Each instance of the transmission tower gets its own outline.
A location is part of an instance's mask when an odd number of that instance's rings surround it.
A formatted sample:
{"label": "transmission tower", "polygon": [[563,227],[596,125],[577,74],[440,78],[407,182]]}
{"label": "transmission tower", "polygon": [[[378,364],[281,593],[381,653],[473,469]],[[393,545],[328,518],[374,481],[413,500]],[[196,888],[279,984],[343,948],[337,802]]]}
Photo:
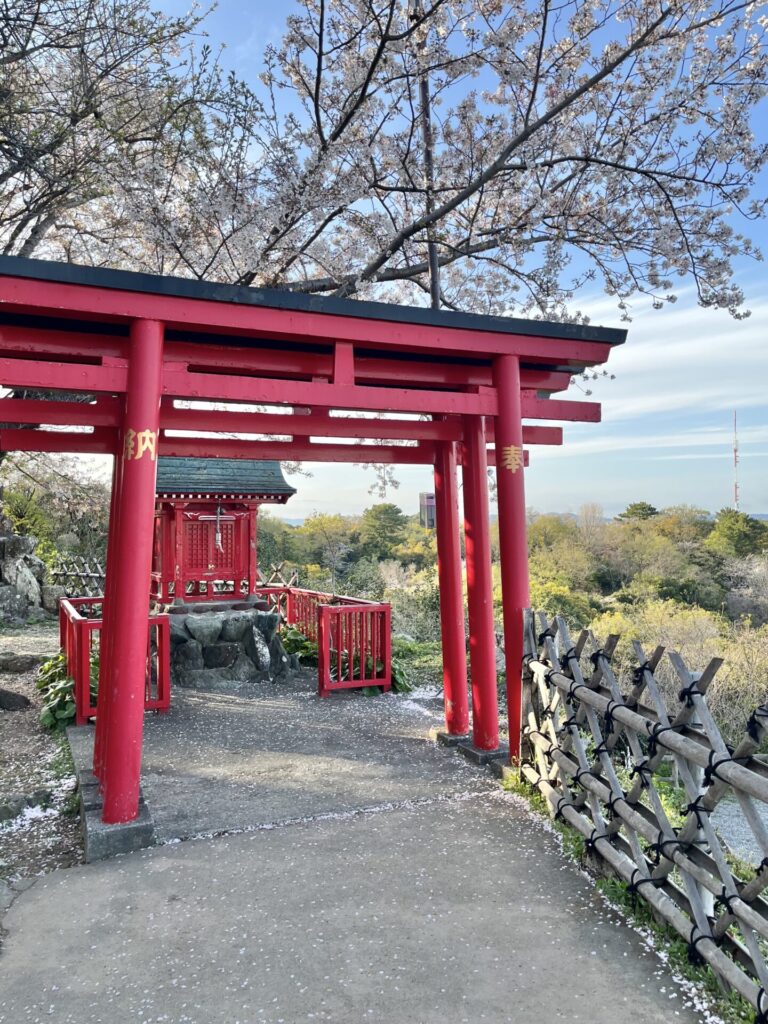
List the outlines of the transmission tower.
{"label": "transmission tower", "polygon": [[738,471],[739,463],[739,452],[737,426],[737,414],[734,409],[733,420],[733,427],[734,431],[733,438],[733,453],[734,475],[734,508],[739,511],[740,500],[739,477]]}

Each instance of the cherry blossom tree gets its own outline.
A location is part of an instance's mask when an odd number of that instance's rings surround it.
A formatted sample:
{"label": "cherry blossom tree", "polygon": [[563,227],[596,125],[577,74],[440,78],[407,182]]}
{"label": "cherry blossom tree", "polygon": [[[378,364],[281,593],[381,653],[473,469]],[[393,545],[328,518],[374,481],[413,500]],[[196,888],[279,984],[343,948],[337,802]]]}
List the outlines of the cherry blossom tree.
{"label": "cherry blossom tree", "polygon": [[120,170],[130,152],[159,144],[167,131],[177,132],[183,121],[199,117],[203,103],[211,101],[218,77],[205,48],[196,57],[189,42],[200,19],[197,12],[179,20],[151,12],[146,0],[0,0],[0,252],[25,256],[44,253],[47,241],[54,238],[58,257],[69,258],[69,236],[77,235],[76,258],[89,261],[89,238],[110,245],[110,221],[102,213],[122,195],[127,183]]}
{"label": "cherry blossom tree", "polygon": [[[68,193],[54,216],[34,213],[18,176],[12,201],[4,194],[6,250],[133,267],[242,284],[411,301],[429,290],[429,249],[440,266],[440,300],[446,307],[578,319],[577,292],[598,280],[624,310],[632,294],[644,294],[656,305],[672,300],[681,280],[693,281],[701,303],[742,315],[743,296],[733,276],[734,258],[759,255],[745,235],[749,221],[764,214],[759,177],[766,158],[766,143],[755,136],[768,75],[765,17],[754,4],[733,0],[435,0],[302,0],[279,46],[267,47],[260,79],[247,85],[208,67],[204,87],[188,53],[173,67],[167,46],[181,46],[187,26],[161,19],[130,76],[125,104],[80,105],[65,153],[83,184]],[[108,175],[87,140],[104,138],[96,121],[114,118],[125,127],[111,132]],[[41,154],[30,152],[23,174],[46,190],[47,142]],[[161,132],[136,127],[139,93],[152,97],[148,118]],[[102,0],[37,0],[36,7],[59,5],[100,9]],[[103,66],[104,90],[114,97],[122,73]],[[56,48],[56,61],[69,68],[78,49]],[[134,6],[137,26],[149,16],[141,0],[118,0]],[[15,63],[33,68],[35,52]],[[5,111],[12,128],[24,119]],[[13,7],[33,0],[4,0]]]}

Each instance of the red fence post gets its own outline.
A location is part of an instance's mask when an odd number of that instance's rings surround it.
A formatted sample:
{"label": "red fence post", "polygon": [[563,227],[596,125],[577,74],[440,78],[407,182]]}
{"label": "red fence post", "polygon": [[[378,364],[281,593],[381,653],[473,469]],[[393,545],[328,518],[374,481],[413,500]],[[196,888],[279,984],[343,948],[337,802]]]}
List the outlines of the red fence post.
{"label": "red fence post", "polygon": [[[391,628],[391,606],[388,604],[383,607],[382,612],[374,613],[382,620],[384,633],[383,640],[383,657],[384,673],[383,686],[386,691],[390,690],[392,683],[392,661]],[[374,676],[375,674],[375,664],[374,666]]]}
{"label": "red fence post", "polygon": [[470,638],[470,656],[472,695],[472,744],[478,750],[489,751],[498,749],[498,708],[490,544],[486,444],[482,418],[466,416],[464,420],[465,440],[465,454],[463,466],[464,526]]}
{"label": "red fence post", "polygon": [[469,727],[466,650],[459,527],[456,446],[454,442],[445,442],[438,445],[434,476],[436,505],[436,537],[437,543],[445,715],[447,732],[452,735],[467,734]]}
{"label": "red fence post", "polygon": [[132,325],[127,387],[122,438],[122,485],[115,546],[115,564],[120,583],[113,594],[114,612],[111,622],[109,718],[103,768],[104,804],[103,819],[107,824],[133,820],[138,812],[149,614],[149,598],[151,570],[163,344],[163,324],[156,321],[135,321]]}
{"label": "red fence post", "polygon": [[318,697],[329,697],[330,669],[330,607],[318,604],[317,612],[318,673]]}
{"label": "red fence post", "polygon": [[522,435],[520,378],[519,360],[513,356],[500,356],[494,362],[493,373],[499,401],[499,409],[495,424],[500,550],[510,750],[510,761],[519,759],[520,751],[522,702],[523,612],[529,603],[528,554],[527,550]]}

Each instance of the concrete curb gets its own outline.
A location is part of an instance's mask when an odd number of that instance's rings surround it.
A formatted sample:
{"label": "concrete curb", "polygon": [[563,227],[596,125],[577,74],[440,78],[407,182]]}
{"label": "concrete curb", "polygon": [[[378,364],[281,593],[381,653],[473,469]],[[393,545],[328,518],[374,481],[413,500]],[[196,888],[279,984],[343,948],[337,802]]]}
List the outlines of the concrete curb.
{"label": "concrete curb", "polygon": [[84,857],[86,864],[145,848],[154,845],[154,824],[149,809],[140,791],[138,816],[133,821],[117,824],[105,824],[102,820],[103,802],[97,778],[93,774],[90,764],[86,765],[84,753],[90,744],[79,742],[83,736],[82,730],[92,728],[70,726],[66,733],[78,781],[81,827],[84,844]]}

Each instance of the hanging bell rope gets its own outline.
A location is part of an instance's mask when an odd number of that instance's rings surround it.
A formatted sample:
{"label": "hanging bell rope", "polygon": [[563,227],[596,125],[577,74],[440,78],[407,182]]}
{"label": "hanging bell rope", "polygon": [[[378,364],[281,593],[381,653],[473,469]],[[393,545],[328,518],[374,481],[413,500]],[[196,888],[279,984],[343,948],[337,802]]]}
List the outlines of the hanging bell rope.
{"label": "hanging bell rope", "polygon": [[219,503],[217,507],[215,534],[215,549],[222,554],[224,553],[222,542],[221,525],[221,504]]}

